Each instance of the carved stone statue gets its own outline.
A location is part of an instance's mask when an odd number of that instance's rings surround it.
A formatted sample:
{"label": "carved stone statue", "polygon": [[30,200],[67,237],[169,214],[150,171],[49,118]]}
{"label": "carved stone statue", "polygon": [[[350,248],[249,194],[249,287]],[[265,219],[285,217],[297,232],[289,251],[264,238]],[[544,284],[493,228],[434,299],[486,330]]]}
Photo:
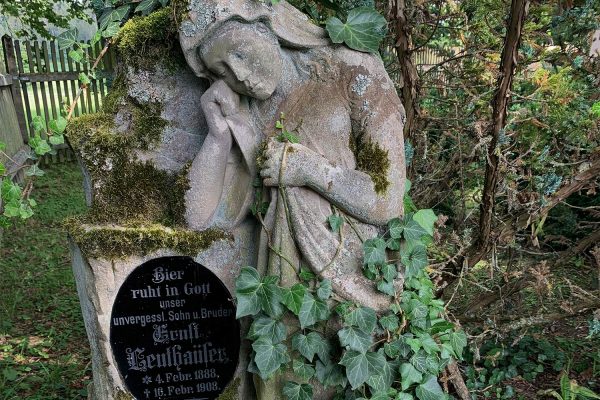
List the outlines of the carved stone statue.
{"label": "carved stone statue", "polygon": [[[212,1],[193,0],[189,20],[181,25],[180,39],[188,64],[198,76],[209,79],[211,85],[202,97],[202,107],[209,127],[207,136],[190,169],[190,189],[186,196],[186,219],[190,227],[200,230],[209,226],[232,227],[248,216],[256,195],[252,189],[255,177],[260,173],[265,187],[263,199],[270,205],[264,216],[257,263],[262,272],[280,276],[284,285],[293,283],[301,265],[309,267],[321,277],[331,279],[336,293],[341,297],[378,309],[387,306],[386,298],[377,294],[361,274],[362,251],[361,240],[373,237],[388,220],[402,214],[405,171],[402,133],[404,113],[394,87],[378,57],[329,44],[324,31],[310,23],[302,13],[283,1],[275,8],[256,1]],[[332,232],[327,223],[328,217],[336,212],[352,222],[340,233]],[[299,139],[299,143],[287,143],[278,139],[277,122]],[[263,153],[258,153],[262,143],[267,143]]]}
{"label": "carved stone statue", "polygon": [[[389,219],[402,215],[405,174],[403,139],[404,110],[380,59],[375,55],[358,52],[329,42],[325,31],[309,22],[303,14],[284,1],[273,7],[256,0],[191,0],[189,18],[180,26],[180,41],[188,64],[197,76],[208,79],[210,84],[200,103],[208,125],[208,134],[190,169],[189,175],[190,189],[186,195],[186,220],[190,228],[198,230],[214,227],[232,229],[248,218],[252,207],[268,203],[255,238],[257,268],[262,274],[279,276],[281,284],[290,286],[297,282],[300,267],[308,267],[322,279],[330,279],[336,296],[382,311],[389,305],[388,298],[375,291],[373,284],[362,275],[362,242],[377,235]],[[275,384],[257,388],[260,400],[277,398]],[[347,221],[338,233],[330,229],[327,219],[335,213]],[[256,177],[262,178],[263,188],[255,193]],[[285,139],[285,135],[297,138],[298,144]]]}

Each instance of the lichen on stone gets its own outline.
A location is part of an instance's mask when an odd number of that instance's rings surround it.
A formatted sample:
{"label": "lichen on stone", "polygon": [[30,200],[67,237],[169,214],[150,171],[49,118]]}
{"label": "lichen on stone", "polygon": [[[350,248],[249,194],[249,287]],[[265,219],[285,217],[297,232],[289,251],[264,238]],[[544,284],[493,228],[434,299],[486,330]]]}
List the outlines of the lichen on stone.
{"label": "lichen on stone", "polygon": [[378,143],[373,141],[369,138],[365,139],[361,136],[355,136],[351,134],[349,146],[355,156],[357,169],[368,174],[372,179],[376,193],[381,194],[385,194],[390,184],[388,178],[388,174],[390,166],[388,151],[381,147]]}
{"label": "lichen on stone", "polygon": [[356,82],[353,84],[351,90],[359,96],[363,96],[368,88],[372,83],[372,79],[368,76],[362,74],[358,74],[355,79]]}
{"label": "lichen on stone", "polygon": [[183,255],[194,256],[218,240],[231,240],[230,235],[220,230],[212,229],[201,231],[194,231],[186,229],[173,229],[158,224],[121,226],[111,225],[101,225],[103,226],[85,224],[75,217],[65,222],[65,228],[84,253],[91,258],[102,258],[107,259],[122,258],[134,255],[141,256],[163,249],[171,249]]}
{"label": "lichen on stone", "polygon": [[137,16],[126,22],[117,35],[115,40],[118,53],[125,64],[137,68],[152,70],[157,64],[161,63],[168,68],[175,70],[184,65],[183,57],[177,37],[177,23],[174,18],[175,16],[171,7],[165,7],[146,16]]}

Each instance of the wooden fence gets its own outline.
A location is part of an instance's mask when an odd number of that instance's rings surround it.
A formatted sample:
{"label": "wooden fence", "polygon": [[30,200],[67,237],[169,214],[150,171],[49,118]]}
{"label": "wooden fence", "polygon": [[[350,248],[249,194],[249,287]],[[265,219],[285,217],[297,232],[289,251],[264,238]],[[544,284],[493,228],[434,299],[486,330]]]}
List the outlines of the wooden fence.
{"label": "wooden fence", "polygon": [[[2,53],[7,73],[11,80],[11,91],[14,102],[19,128],[23,141],[26,143],[30,134],[30,122],[34,116],[39,115],[48,122],[57,117],[64,108],[66,104],[70,105],[75,97],[79,88],[79,74],[87,72],[102,49],[102,44],[98,43],[86,50],[86,56],[82,62],[75,62],[67,56],[70,49],[60,50],[55,41],[23,41],[17,40],[5,35],[2,39]],[[98,65],[96,76],[84,91],[74,111],[75,116],[94,112],[100,108],[116,63],[114,52],[109,51]],[[4,120],[0,120],[0,130],[4,129]]]}
{"label": "wooden fence", "polygon": [[422,80],[422,85],[427,86],[443,86],[448,84],[448,76],[442,68],[438,68],[437,65],[443,62],[447,57],[443,55],[436,49],[426,47],[416,51],[412,55],[412,60],[416,67]]}

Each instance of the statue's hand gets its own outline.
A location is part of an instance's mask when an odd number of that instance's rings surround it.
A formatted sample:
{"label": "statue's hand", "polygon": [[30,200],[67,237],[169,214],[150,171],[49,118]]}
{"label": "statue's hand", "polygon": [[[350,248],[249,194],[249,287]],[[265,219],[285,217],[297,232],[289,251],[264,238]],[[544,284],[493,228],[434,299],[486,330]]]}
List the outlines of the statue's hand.
{"label": "statue's hand", "polygon": [[218,80],[213,83],[201,97],[201,104],[209,130],[209,135],[213,135],[220,139],[230,138],[230,131],[226,121],[226,117],[232,116],[238,113],[240,97],[238,93],[234,92],[224,81]]}
{"label": "statue's hand", "polygon": [[307,186],[309,181],[310,175],[319,164],[320,156],[301,144],[284,143],[279,141],[272,137],[267,146],[265,153],[265,161],[260,172],[264,186]]}

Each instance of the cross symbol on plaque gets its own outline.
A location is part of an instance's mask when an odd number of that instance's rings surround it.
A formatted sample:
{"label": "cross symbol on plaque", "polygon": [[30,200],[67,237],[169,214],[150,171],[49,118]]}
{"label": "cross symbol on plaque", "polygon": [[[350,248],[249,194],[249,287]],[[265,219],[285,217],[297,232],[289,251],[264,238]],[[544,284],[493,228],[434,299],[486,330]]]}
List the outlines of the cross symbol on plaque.
{"label": "cross symbol on plaque", "polygon": [[144,393],[146,395],[146,399],[147,397],[148,399],[150,392],[147,388],[146,390],[145,388]]}

